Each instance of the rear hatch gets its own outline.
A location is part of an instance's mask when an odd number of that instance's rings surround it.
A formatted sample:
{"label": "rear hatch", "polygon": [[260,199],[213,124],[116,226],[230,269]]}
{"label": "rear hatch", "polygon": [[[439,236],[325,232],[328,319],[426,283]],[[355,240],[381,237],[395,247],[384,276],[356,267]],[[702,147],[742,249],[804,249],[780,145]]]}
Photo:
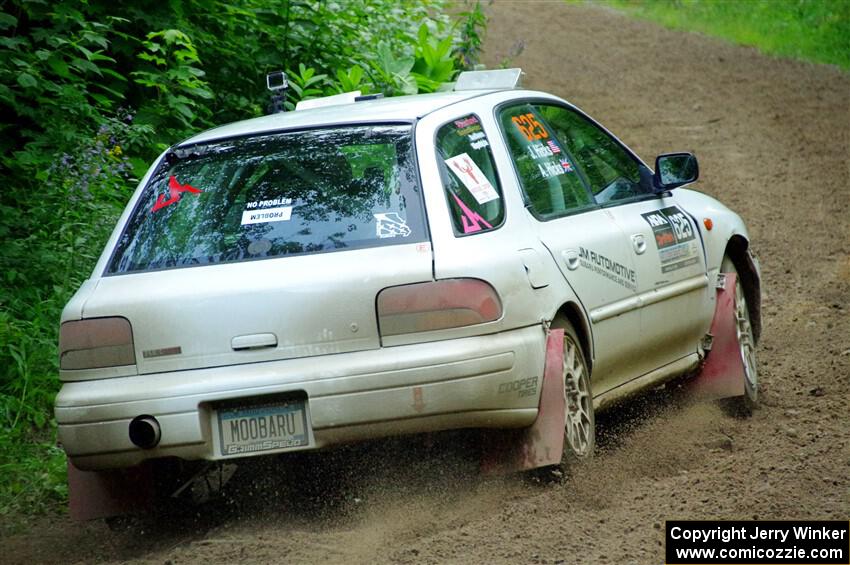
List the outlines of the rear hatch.
{"label": "rear hatch", "polygon": [[131,321],[138,372],[145,373],[218,366],[380,348],[375,299],[384,287],[432,280],[431,252],[412,150],[412,127],[407,124],[335,127],[237,139],[180,148],[168,154],[139,199],[97,287],[84,308],[84,318],[122,316]]}

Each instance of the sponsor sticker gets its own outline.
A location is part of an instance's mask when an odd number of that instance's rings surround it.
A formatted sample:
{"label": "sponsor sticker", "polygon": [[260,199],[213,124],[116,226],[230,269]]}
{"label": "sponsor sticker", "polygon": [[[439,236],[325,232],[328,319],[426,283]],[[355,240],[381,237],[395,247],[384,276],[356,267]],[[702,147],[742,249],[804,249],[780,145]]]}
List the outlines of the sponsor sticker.
{"label": "sponsor sticker", "polygon": [[486,147],[488,145],[485,139],[481,140],[485,135],[482,131],[481,125],[477,117],[473,115],[465,118],[454,121],[454,124],[457,129],[456,134],[460,136],[468,136],[471,142],[483,143],[482,147]]}
{"label": "sponsor sticker", "polygon": [[476,131],[478,132],[471,133],[468,137],[469,142],[472,149],[478,149],[485,148],[489,146],[489,142],[487,141],[485,133],[482,131]]}
{"label": "sponsor sticker", "polygon": [[699,263],[699,250],[695,230],[688,216],[677,206],[673,206],[640,215],[651,226],[661,262],[661,270],[663,274]]}
{"label": "sponsor sticker", "polygon": [[462,129],[456,130],[456,134],[462,137],[470,136],[476,132],[481,132],[482,129],[480,125],[473,125]]}
{"label": "sponsor sticker", "polygon": [[268,199],[249,202],[245,205],[246,210],[251,210],[292,205],[292,198],[284,198],[280,198]]}
{"label": "sponsor sticker", "polygon": [[406,223],[404,219],[394,212],[388,213],[380,213],[374,214],[376,221],[376,237],[381,238],[408,237],[411,233],[411,229]]}
{"label": "sponsor sticker", "polygon": [[635,270],[595,251],[580,247],[579,252],[580,265],[584,268],[604,277],[630,290],[636,290],[636,274]]}
{"label": "sponsor sticker", "polygon": [[242,213],[241,225],[248,225],[281,221],[290,221],[292,210],[292,206],[269,208],[257,210],[248,210]]}
{"label": "sponsor sticker", "polygon": [[498,193],[475,162],[465,153],[458,155],[445,160],[446,164],[463,184],[479,204],[483,204],[500,198]]}
{"label": "sponsor sticker", "polygon": [[459,129],[463,129],[476,124],[479,124],[479,120],[474,116],[469,116],[469,117],[454,121],[455,126]]}
{"label": "sponsor sticker", "polygon": [[493,226],[489,223],[479,214],[468,207],[464,203],[455,193],[450,194],[461,211],[462,225],[464,234],[477,232],[485,229],[492,229]]}
{"label": "sponsor sticker", "polygon": [[537,391],[538,383],[538,377],[535,376],[501,383],[498,388],[498,394],[514,394],[520,398],[534,395]]}

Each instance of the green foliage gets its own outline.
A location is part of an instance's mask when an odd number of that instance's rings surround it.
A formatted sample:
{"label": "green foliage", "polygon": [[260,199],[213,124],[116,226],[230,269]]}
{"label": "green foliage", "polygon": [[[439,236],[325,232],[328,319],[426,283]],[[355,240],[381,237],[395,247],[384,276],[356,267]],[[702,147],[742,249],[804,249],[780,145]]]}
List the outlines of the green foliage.
{"label": "green foliage", "polygon": [[357,90],[392,95],[432,91],[477,63],[485,21],[478,1],[451,20],[444,12],[446,0],[357,0],[200,0],[118,3],[103,0],[42,2],[7,0],[0,15],[0,227],[0,451],[0,516],[25,509],[40,510],[64,498],[64,458],[54,445],[53,399],[58,388],[57,332],[61,308],[90,273],[125,204],[153,158],[167,146],[212,125],[261,115],[270,99],[263,80],[267,72],[286,69],[290,85],[285,103],[289,109],[302,99]]}
{"label": "green foliage", "polygon": [[[200,68],[201,62],[191,38],[179,30],[168,30],[148,33],[142,44],[143,50],[138,55],[139,59],[150,64],[130,73],[136,83],[155,92],[151,102],[143,106],[139,119],[164,134],[166,141],[200,125],[209,125],[210,110],[203,103],[214,98],[207,82],[203,79],[205,72]],[[157,149],[164,149],[168,146],[164,140]]]}
{"label": "green foliage", "polygon": [[53,432],[52,404],[57,388],[57,360],[56,345],[59,311],[87,275],[131,192],[132,165],[121,147],[129,145],[132,117],[125,113],[118,118],[108,120],[88,139],[82,140],[75,153],[58,155],[52,164],[35,172],[34,193],[4,195],[0,209],[0,238],[3,242],[0,270],[3,283],[0,290],[0,444],[0,514],[12,513],[23,508],[41,510],[64,496],[64,464],[60,452],[47,439]]}
{"label": "green foliage", "polygon": [[287,94],[290,99],[286,101],[285,105],[288,110],[293,110],[297,101],[311,99],[322,95],[323,91],[320,87],[323,82],[327,79],[327,75],[323,74],[316,74],[314,67],[307,68],[303,63],[299,63],[298,72],[290,70],[286,72],[289,83],[289,88]]}
{"label": "green foliage", "polygon": [[371,87],[370,83],[363,82],[364,75],[363,68],[358,66],[352,66],[346,72],[342,69],[338,69],[336,75],[337,79],[337,83],[333,89],[333,93],[340,93],[351,92],[359,90],[363,94],[369,94]]}
{"label": "green foliage", "polygon": [[420,28],[418,34],[418,41],[415,52],[415,60],[411,74],[417,82],[419,92],[432,92],[438,89],[441,84],[449,82],[456,73],[456,61],[452,53],[452,37],[447,37],[441,40],[431,37],[427,27],[423,24]]}
{"label": "green foliage", "polygon": [[672,28],[694,30],[721,37],[741,44],[754,46],[767,53],[838,65],[845,69],[850,69],[850,3],[846,0],[753,0],[736,2],[709,0],[602,0],[604,2],[641,17],[654,20]]}
{"label": "green foliage", "polygon": [[460,39],[455,47],[455,52],[460,61],[461,68],[465,70],[473,70],[478,63],[479,58],[483,41],[483,31],[486,26],[486,18],[481,7],[480,0],[475,0],[471,7],[464,11],[459,14],[460,34]]}
{"label": "green foliage", "polygon": [[0,518],[7,526],[13,523],[15,518],[20,519],[22,510],[29,514],[41,513],[50,510],[60,510],[60,504],[67,499],[66,466],[65,454],[60,447],[56,446],[51,434],[29,438],[27,442],[22,442],[20,436],[6,429],[0,428],[0,445],[3,449],[4,458],[0,460]]}
{"label": "green foliage", "polygon": [[369,61],[370,75],[379,90],[390,96],[396,95],[413,94],[417,92],[416,79],[410,74],[415,62],[414,56],[404,55],[399,56],[394,53],[389,43],[382,41],[378,45],[375,59]]}

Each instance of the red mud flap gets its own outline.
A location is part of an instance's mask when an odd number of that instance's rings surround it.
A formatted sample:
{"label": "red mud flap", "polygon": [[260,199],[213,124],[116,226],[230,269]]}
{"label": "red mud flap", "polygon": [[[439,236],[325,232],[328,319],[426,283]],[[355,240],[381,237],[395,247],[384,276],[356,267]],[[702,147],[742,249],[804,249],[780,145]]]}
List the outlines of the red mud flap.
{"label": "red mud flap", "polygon": [[147,465],[123,469],[100,471],[84,471],[76,468],[69,458],[68,462],[69,514],[73,520],[89,520],[119,515],[141,513],[151,509],[155,498],[155,489],[153,473],[151,467]]}
{"label": "red mud flap", "polygon": [[538,416],[534,423],[528,428],[516,430],[489,430],[482,432],[481,472],[487,474],[503,474],[559,464],[562,458],[565,430],[565,386],[563,374],[563,345],[564,333],[563,329],[551,329],[547,338],[546,357]]}
{"label": "red mud flap", "polygon": [[713,337],[711,348],[707,355],[697,376],[689,381],[686,386],[688,392],[700,399],[719,399],[745,395],[745,370],[737,335],[735,293],[737,274],[725,274],[725,284],[717,290],[717,300],[715,312],[710,331]]}

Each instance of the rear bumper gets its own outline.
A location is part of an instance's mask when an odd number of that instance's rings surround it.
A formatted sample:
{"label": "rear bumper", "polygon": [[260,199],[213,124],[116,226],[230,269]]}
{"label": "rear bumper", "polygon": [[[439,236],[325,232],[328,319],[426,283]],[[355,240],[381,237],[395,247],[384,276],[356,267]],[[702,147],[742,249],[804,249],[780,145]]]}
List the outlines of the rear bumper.
{"label": "rear bumper", "polygon": [[[536,417],[545,356],[545,335],[540,325],[483,336],[341,354],[64,384],[55,402],[60,441],[76,466],[82,469],[100,469],[132,466],[150,458],[174,456],[190,460],[226,459],[215,449],[212,437],[213,406],[221,401],[292,392],[306,393],[314,440],[308,449],[383,436],[470,427],[522,427],[531,425]],[[162,429],[161,442],[153,449],[143,450],[130,443],[128,429],[131,419],[144,413],[156,417]],[[533,392],[527,380],[517,387],[516,381],[536,377]]]}

